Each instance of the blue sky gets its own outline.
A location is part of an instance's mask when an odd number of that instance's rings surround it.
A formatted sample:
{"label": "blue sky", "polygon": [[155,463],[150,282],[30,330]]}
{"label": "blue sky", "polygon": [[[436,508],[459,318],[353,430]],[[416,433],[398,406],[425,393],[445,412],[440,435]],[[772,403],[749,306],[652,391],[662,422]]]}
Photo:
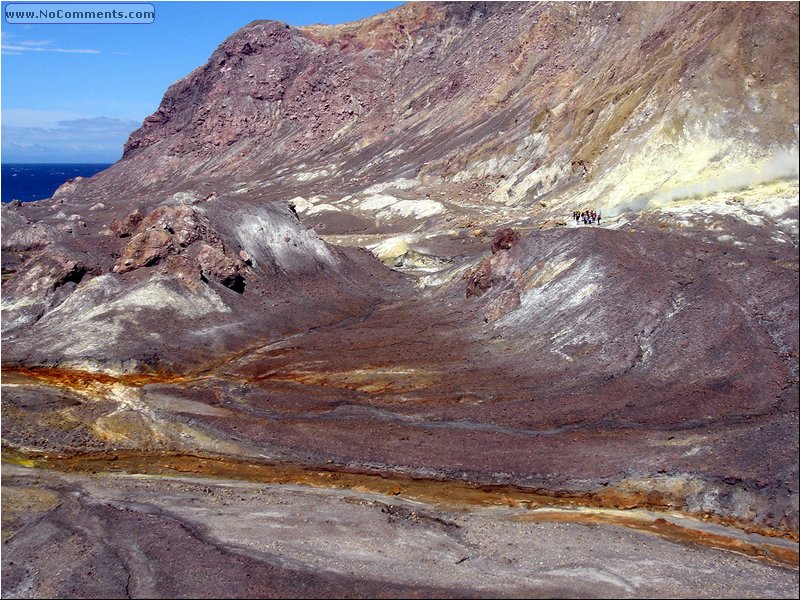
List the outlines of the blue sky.
{"label": "blue sky", "polygon": [[370,16],[402,4],[398,2],[152,2],[157,16],[152,24],[8,24],[2,18],[2,162],[115,162],[121,155],[122,147],[130,132],[138,127],[144,118],[156,110],[167,87],[203,63],[224,39],[243,26],[256,19],[275,19],[294,25],[342,23]]}

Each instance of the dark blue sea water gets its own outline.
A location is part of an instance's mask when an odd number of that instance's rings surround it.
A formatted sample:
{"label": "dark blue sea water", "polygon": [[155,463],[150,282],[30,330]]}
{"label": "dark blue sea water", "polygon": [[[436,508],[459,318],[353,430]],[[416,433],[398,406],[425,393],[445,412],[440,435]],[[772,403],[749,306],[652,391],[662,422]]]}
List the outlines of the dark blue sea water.
{"label": "dark blue sea water", "polygon": [[24,201],[29,201],[49,198],[60,185],[68,180],[77,176],[89,177],[107,168],[110,164],[4,164],[2,166],[2,178],[0,182],[3,203],[18,199]]}

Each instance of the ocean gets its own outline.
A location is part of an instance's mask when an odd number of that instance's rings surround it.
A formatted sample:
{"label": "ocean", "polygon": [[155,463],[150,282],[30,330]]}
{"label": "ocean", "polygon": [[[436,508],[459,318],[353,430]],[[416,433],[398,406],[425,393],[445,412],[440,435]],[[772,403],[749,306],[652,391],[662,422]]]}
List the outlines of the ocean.
{"label": "ocean", "polygon": [[17,199],[24,201],[30,201],[50,198],[57,188],[66,181],[77,176],[89,177],[107,168],[112,165],[105,163],[97,164],[3,164],[2,165],[2,177],[0,185],[2,193],[2,204]]}

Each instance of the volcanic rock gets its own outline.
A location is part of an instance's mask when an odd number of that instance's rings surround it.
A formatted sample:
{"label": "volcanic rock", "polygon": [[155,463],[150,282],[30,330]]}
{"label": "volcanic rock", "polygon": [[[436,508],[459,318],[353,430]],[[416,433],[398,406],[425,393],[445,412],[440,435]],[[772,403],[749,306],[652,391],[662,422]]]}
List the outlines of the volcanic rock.
{"label": "volcanic rock", "polygon": [[201,271],[203,277],[213,279],[225,286],[239,292],[243,292],[244,280],[240,272],[242,263],[237,259],[228,257],[221,248],[214,247],[206,243],[202,243],[198,252],[197,258]]}
{"label": "volcanic rock", "polygon": [[22,274],[9,282],[7,292],[11,294],[23,292],[29,293],[34,296],[49,293],[68,282],[79,283],[86,271],[86,267],[79,258],[72,256],[58,248],[51,248],[47,254],[40,255],[25,264],[25,268]]}
{"label": "volcanic rock", "polygon": [[[134,235],[126,246],[113,269],[116,273],[124,273],[157,264],[173,255],[182,256],[182,260],[173,261],[169,271],[180,274],[180,280],[190,284],[194,281],[193,272],[199,273],[200,277],[217,281],[226,287],[241,292],[244,285],[243,268],[251,259],[242,249],[236,254],[227,251],[218,233],[212,230],[209,221],[197,213],[193,207],[182,205],[161,205],[144,218],[137,211],[128,216],[115,230],[119,232],[132,232],[131,227],[138,225]],[[191,264],[197,264],[198,269],[193,269]]]}
{"label": "volcanic rock", "polygon": [[178,191],[201,181],[232,190],[270,180],[276,189],[262,191],[277,201],[287,185],[293,196],[333,195],[335,201],[399,178],[447,191],[456,204],[468,203],[479,193],[497,203],[533,205],[557,216],[587,202],[609,209],[686,195],[710,178],[714,190],[764,180],[774,173],[797,174],[790,158],[796,145],[797,88],[796,11],[791,5],[675,4],[664,7],[639,2],[625,7],[625,18],[617,20],[614,4],[552,4],[500,3],[478,4],[444,3],[418,9],[408,6],[362,22],[331,27],[292,28],[272,21],[255,21],[226,40],[206,63],[169,88],[158,110],[128,140],[123,161],[93,179],[76,182],[60,194],[66,198],[105,196],[124,189],[131,193]]}
{"label": "volcanic rock", "polygon": [[16,210],[19,206],[6,205],[2,207],[2,251],[22,252],[41,249],[54,241],[58,236],[52,226],[39,223],[34,223]]}
{"label": "volcanic rock", "polygon": [[14,298],[14,302],[4,305],[3,331],[9,331],[36,321],[46,310],[55,308],[64,300],[81,281],[88,270],[82,259],[62,247],[51,247],[46,254],[40,254],[27,260],[18,268],[19,272],[3,285],[3,295]]}
{"label": "volcanic rock", "polygon": [[513,259],[508,252],[520,239],[519,234],[511,228],[502,228],[496,232],[493,238],[491,249],[492,255],[484,260],[472,271],[465,274],[468,280],[466,291],[466,297],[479,296],[497,284],[513,278]]}
{"label": "volcanic rock", "polygon": [[484,315],[485,322],[493,322],[519,307],[521,303],[519,292],[514,289],[506,289],[498,295],[498,297],[489,304]]}
{"label": "volcanic rock", "polygon": [[127,237],[131,235],[142,221],[144,217],[139,210],[136,210],[129,214],[123,219],[112,222],[109,229],[119,237]]}
{"label": "volcanic rock", "polygon": [[502,228],[495,232],[492,242],[491,251],[494,254],[502,250],[509,250],[513,245],[519,241],[520,237],[519,233],[511,228]]}
{"label": "volcanic rock", "polygon": [[155,264],[165,257],[174,250],[172,237],[168,231],[157,229],[146,229],[135,236],[127,246],[114,269],[115,272],[122,273]]}

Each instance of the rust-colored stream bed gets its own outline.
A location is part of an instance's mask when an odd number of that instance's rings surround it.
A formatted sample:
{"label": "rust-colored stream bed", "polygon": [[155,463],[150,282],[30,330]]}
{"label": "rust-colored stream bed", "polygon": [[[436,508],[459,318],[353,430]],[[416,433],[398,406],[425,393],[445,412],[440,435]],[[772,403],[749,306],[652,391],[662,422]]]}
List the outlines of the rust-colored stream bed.
{"label": "rust-colored stream bed", "polygon": [[306,485],[311,487],[342,489],[398,497],[423,503],[439,509],[461,511],[495,507],[520,510],[513,518],[525,521],[545,521],[591,523],[622,526],[651,533],[678,543],[688,543],[741,553],[783,566],[797,567],[799,563],[797,543],[780,537],[780,532],[771,532],[774,541],[761,534],[749,534],[709,516],[699,519],[672,512],[658,512],[661,507],[647,504],[640,498],[611,491],[603,494],[551,493],[512,486],[478,485],[467,482],[417,478],[399,473],[391,474],[298,464],[249,462],[226,457],[163,453],[124,452],[72,456],[26,454],[5,449],[3,460],[20,465],[56,471],[101,474],[139,474],[157,476],[202,476],[257,483]]}
{"label": "rust-colored stream bed", "polygon": [[[655,490],[625,491],[610,485],[593,492],[530,488],[512,485],[481,484],[445,477],[422,477],[391,469],[355,468],[331,462],[327,464],[303,464],[299,461],[267,462],[246,457],[199,451],[130,449],[87,453],[31,451],[5,444],[2,460],[25,466],[63,472],[136,474],[158,476],[198,476],[267,484],[299,484],[318,488],[343,489],[403,498],[446,510],[464,511],[494,507],[514,510],[518,519],[612,524],[649,532],[680,543],[692,543],[742,553],[782,565],[798,566],[797,536],[793,533],[766,527],[739,519],[706,513],[689,515],[675,512],[675,499]],[[186,384],[198,379],[190,375],[159,373],[112,374],[57,368],[31,368],[5,367],[3,371],[4,383],[35,381],[43,385],[91,395],[116,385],[137,388],[153,383]]]}

